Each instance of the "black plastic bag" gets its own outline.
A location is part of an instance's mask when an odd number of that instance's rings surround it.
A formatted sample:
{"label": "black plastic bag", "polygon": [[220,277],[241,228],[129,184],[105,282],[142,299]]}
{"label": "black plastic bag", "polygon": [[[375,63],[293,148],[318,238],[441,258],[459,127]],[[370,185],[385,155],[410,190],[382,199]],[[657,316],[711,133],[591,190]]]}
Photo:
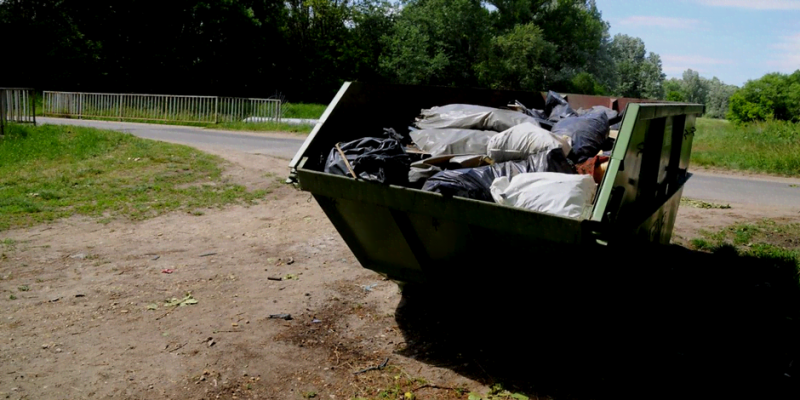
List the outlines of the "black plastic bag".
{"label": "black plastic bag", "polygon": [[523,113],[529,116],[534,118],[539,124],[539,126],[547,130],[551,130],[555,122],[548,120],[548,116],[543,110],[529,109],[523,104],[520,102],[515,100],[515,104],[510,104],[509,107],[513,109]]}
{"label": "black plastic bag", "polygon": [[614,110],[604,106],[593,106],[592,108],[585,110],[581,108],[575,112],[580,116],[596,113],[605,113],[608,119],[610,124],[618,118],[619,114],[618,112]]}
{"label": "black plastic bag", "polygon": [[492,183],[496,178],[505,176],[511,178],[521,173],[542,172],[555,172],[575,174],[575,167],[566,159],[561,148],[551,150],[543,157],[534,154],[525,160],[504,162],[482,167],[451,170],[446,170],[438,173],[427,180],[423,186],[422,190],[440,193],[446,196],[455,196],[490,202],[494,202],[490,190]]}
{"label": "black plastic bag", "polygon": [[609,128],[608,119],[605,113],[591,113],[580,117],[572,117],[559,121],[553,128],[552,133],[558,135],[564,135],[572,138],[572,150],[568,156],[574,163],[578,164],[583,162],[589,158],[596,156],[603,147],[609,132]]}
{"label": "black plastic bag", "polygon": [[[368,137],[341,144],[340,148],[347,158],[353,170],[358,177],[364,180],[397,185],[407,185],[410,166],[412,160],[398,140]],[[329,153],[323,172],[339,175],[353,177],[335,146]]]}
{"label": "black plastic bag", "polygon": [[571,108],[566,100],[558,94],[552,91],[549,91],[546,98],[544,111],[547,115],[550,121],[557,122],[568,117],[577,116],[577,113]]}
{"label": "black plastic bag", "polygon": [[395,129],[391,128],[384,128],[383,135],[388,138],[397,140],[401,144],[405,146],[413,144],[413,141],[410,135],[410,132],[398,133]]}

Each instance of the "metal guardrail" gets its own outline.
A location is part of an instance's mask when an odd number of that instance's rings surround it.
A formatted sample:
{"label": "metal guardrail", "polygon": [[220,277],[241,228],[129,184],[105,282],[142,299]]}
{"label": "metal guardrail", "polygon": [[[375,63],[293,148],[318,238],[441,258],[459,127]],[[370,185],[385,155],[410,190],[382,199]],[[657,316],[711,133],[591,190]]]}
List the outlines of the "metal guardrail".
{"label": "metal guardrail", "polygon": [[5,127],[9,121],[20,123],[29,123],[36,124],[35,115],[35,100],[34,89],[30,88],[6,88],[0,87],[0,135],[4,134]]}
{"label": "metal guardrail", "polygon": [[89,93],[44,91],[43,115],[76,118],[96,118],[126,120],[161,121],[198,123],[245,122],[256,120],[281,122],[281,100],[273,99],[242,98],[207,96]]}

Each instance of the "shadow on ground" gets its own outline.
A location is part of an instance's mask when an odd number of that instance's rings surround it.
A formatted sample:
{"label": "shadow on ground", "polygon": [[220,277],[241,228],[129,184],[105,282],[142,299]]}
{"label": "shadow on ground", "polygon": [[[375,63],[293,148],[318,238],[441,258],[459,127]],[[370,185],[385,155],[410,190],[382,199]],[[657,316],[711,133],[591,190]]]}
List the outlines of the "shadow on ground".
{"label": "shadow on ground", "polygon": [[536,252],[520,253],[488,260],[471,260],[458,275],[471,274],[462,283],[451,281],[425,286],[407,286],[395,317],[408,345],[401,354],[454,371],[488,385],[500,382],[506,389],[544,398],[566,399],[613,398],[742,398],[797,398],[800,307],[797,268],[792,260],[744,258],[731,249],[722,249],[711,255],[674,246],[660,249],[643,248],[622,251],[594,250],[589,253],[566,249],[558,260],[538,259]]}

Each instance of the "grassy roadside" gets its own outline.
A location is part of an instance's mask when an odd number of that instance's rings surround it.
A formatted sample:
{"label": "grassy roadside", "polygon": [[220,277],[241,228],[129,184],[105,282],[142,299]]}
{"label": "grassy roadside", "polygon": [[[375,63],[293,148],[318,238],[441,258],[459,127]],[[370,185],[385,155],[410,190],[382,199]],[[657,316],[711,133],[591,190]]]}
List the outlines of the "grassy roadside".
{"label": "grassy roadside", "polygon": [[141,139],[118,132],[71,126],[45,125],[36,127],[10,124],[6,136],[0,140],[0,230],[31,225],[77,214],[108,218],[120,216],[136,220],[156,216],[175,209],[200,214],[200,209],[234,203],[254,203],[265,196],[266,191],[247,191],[245,187],[225,182],[222,178],[222,160],[189,147]]}
{"label": "grassy roadside", "polygon": [[741,255],[775,259],[793,263],[800,268],[800,223],[780,224],[768,219],[753,224],[735,224],[715,232],[701,231],[701,237],[691,240],[690,244],[694,249],[703,251],[716,252],[726,249],[734,249]]}
{"label": "grassy roadside", "polygon": [[800,176],[800,125],[780,121],[756,123],[742,126],[736,125],[723,120],[700,118],[697,122],[697,132],[693,143],[692,156],[692,163],[696,165],[734,170],[739,170],[790,176]]}
{"label": "grassy roadside", "polygon": [[327,107],[327,104],[301,103],[283,103],[282,108],[284,113],[283,117],[286,118],[313,119],[319,119],[322,115]]}
{"label": "grassy roadside", "polygon": [[297,125],[285,123],[267,122],[224,122],[226,123],[214,124],[203,126],[208,129],[214,129],[234,131],[268,132],[284,132],[305,135],[309,134],[313,129],[314,125],[302,124]]}

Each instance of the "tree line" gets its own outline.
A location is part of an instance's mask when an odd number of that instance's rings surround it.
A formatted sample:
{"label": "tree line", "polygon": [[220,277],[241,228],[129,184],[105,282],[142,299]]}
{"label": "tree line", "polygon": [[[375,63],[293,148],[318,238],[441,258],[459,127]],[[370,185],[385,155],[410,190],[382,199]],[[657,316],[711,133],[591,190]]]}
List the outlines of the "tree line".
{"label": "tree line", "polygon": [[[4,38],[5,54],[12,58],[3,64],[3,84],[51,90],[267,97],[282,92],[292,102],[328,102],[344,81],[358,81],[564,92],[706,103],[708,117],[748,120],[782,117],[793,112],[798,96],[788,89],[800,84],[800,75],[769,75],[740,89],[714,78],[708,80],[690,69],[679,79],[665,80],[660,55],[647,51],[642,39],[622,34],[613,36],[594,0],[375,0],[134,0],[100,3],[84,0],[0,0],[0,37]],[[757,94],[762,86],[774,87],[776,100],[759,100]]]}
{"label": "tree line", "polygon": [[662,98],[664,77],[659,55],[646,52],[643,40],[625,35],[609,36],[609,27],[593,0],[403,0],[399,3],[379,0],[134,0],[100,3],[83,0],[0,0],[0,37],[4,37],[5,53],[14,59],[4,64],[4,84],[57,90],[255,96],[285,93],[293,101],[328,102],[345,80],[526,90],[547,90],[632,97]]}

